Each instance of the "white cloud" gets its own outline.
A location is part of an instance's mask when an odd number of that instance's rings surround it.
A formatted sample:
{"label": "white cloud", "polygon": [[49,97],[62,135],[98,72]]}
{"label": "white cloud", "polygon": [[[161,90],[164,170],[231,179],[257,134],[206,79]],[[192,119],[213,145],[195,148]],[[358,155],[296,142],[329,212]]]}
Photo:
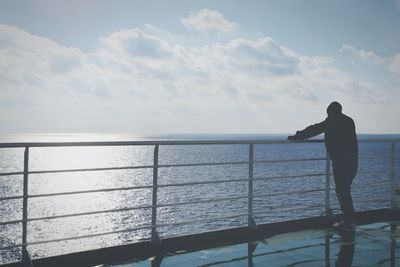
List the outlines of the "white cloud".
{"label": "white cloud", "polygon": [[300,60],[297,55],[296,55],[289,50],[278,45],[275,41],[270,38],[261,38],[257,40],[236,39],[230,42],[225,46],[220,47],[237,67],[247,72],[251,72],[254,74],[279,76],[282,75],[288,75],[293,74],[298,71]]}
{"label": "white cloud", "polygon": [[[330,57],[312,57],[299,54],[268,37],[253,39],[237,38],[227,42],[193,46],[173,41],[172,33],[166,40],[155,26],[117,31],[101,39],[97,50],[87,53],[75,48],[65,47],[45,38],[39,37],[14,27],[2,25],[0,29],[0,132],[71,131],[157,133],[180,132],[283,132],[303,126],[304,122],[298,120],[298,109],[302,110],[302,118],[308,117],[307,123],[323,118],[326,104],[334,99],[339,100],[350,106],[360,107],[377,104],[381,94],[370,84],[355,79],[335,68]],[[397,69],[397,63],[391,67]]]}
{"label": "white cloud", "polygon": [[192,29],[203,32],[213,31],[224,32],[231,32],[237,29],[238,25],[235,23],[227,21],[221,13],[217,11],[207,9],[203,9],[196,13],[191,12],[187,18],[182,18],[181,21],[184,26],[189,29]]}
{"label": "white cloud", "polygon": [[369,63],[386,66],[385,67],[385,68],[397,76],[397,77],[400,81],[400,54],[397,54],[391,57],[382,57],[370,51],[366,51],[361,49],[358,49],[350,45],[343,45],[341,49],[339,50],[344,51],[348,50],[354,54],[363,61]]}
{"label": "white cloud", "polygon": [[391,60],[389,64],[388,65],[388,69],[394,73],[398,75],[398,76],[400,80],[400,54],[396,54]]}
{"label": "white cloud", "polygon": [[144,33],[139,29],[137,28],[132,30],[123,30],[116,32],[105,38],[101,38],[101,42],[108,47],[112,49],[124,56],[137,57],[150,58],[155,59],[169,56],[169,48],[167,43],[154,36],[148,35]]}
{"label": "white cloud", "polygon": [[360,49],[355,48],[354,46],[349,45],[345,44],[347,45],[343,45],[340,51],[346,51],[346,50],[351,52],[357,56],[362,60],[365,62],[367,62],[375,64],[383,64],[387,61],[384,58],[380,57],[371,51],[367,51]]}

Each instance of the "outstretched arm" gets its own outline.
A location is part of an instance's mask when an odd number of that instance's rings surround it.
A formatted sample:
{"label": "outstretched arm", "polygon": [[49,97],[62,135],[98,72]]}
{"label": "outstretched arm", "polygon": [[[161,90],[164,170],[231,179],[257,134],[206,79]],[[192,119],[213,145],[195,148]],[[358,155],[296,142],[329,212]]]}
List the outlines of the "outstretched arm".
{"label": "outstretched arm", "polygon": [[308,127],[301,131],[297,131],[295,135],[291,136],[288,136],[287,140],[302,140],[310,138],[325,132],[326,128],[326,119],[325,121],[309,126]]}

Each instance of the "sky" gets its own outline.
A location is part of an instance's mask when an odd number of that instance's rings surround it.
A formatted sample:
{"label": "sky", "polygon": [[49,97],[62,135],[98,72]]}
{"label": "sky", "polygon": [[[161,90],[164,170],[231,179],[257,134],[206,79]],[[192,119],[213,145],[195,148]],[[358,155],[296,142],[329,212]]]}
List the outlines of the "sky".
{"label": "sky", "polygon": [[267,0],[253,1],[221,0],[188,1],[180,0],[159,1],[101,0],[2,0],[0,4],[0,134],[39,133],[129,133],[141,135],[223,133],[253,134],[290,133],[325,119],[327,105],[333,101],[341,102],[344,113],[354,119],[358,133],[400,133],[400,0]]}

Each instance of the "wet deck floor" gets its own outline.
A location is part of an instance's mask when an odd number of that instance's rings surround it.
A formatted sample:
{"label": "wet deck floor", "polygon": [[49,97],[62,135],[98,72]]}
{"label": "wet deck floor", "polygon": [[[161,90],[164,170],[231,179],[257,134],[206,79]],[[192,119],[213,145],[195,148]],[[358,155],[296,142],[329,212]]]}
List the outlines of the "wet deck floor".
{"label": "wet deck floor", "polygon": [[383,222],[357,226],[355,233],[342,233],[331,229],[319,230],[309,230],[276,235],[256,242],[238,244],[186,253],[167,254],[162,260],[160,265],[156,264],[156,259],[152,259],[115,265],[112,267],[129,267],[166,266],[182,267],[195,266],[273,266],[394,266],[400,266],[400,226],[400,222]]}

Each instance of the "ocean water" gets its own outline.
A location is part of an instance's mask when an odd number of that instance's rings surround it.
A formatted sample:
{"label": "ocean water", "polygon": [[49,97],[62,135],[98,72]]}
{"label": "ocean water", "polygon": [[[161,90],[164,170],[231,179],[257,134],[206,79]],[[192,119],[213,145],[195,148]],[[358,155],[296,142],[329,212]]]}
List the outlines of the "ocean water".
{"label": "ocean water", "polygon": [[[243,226],[247,225],[247,198],[231,199],[248,195],[248,181],[230,182],[184,186],[167,186],[158,188],[158,204],[194,202],[212,199],[228,198],[222,201],[159,207],[157,213],[158,230],[161,238]],[[324,212],[325,192],[293,193],[299,191],[325,189],[325,160],[308,161],[254,164],[254,219],[259,224],[315,216],[319,216]],[[43,257],[141,241],[150,239],[150,228],[127,232],[118,232],[127,229],[140,228],[151,224],[151,207],[141,209],[64,218],[40,220],[28,222],[28,243],[108,232],[117,232],[108,235],[27,246],[33,258]],[[152,166],[154,146],[76,147],[30,148],[29,171],[108,167]],[[82,172],[29,174],[29,195],[124,187],[151,186],[153,179],[153,168]],[[29,198],[28,217],[32,218],[151,205],[152,188]],[[360,153],[359,170],[353,184],[353,196],[356,210],[390,207],[391,142],[359,142]],[[221,162],[247,162],[249,155],[249,146],[240,145],[207,145],[159,146],[159,164],[164,165]],[[68,141],[167,140],[224,140],[228,139],[261,140],[284,140],[287,135],[175,135],[147,138],[125,135],[83,135],[36,135],[0,136],[0,142]],[[159,168],[158,181],[159,185],[206,181],[246,179],[248,175],[248,163],[233,165],[167,167]],[[326,156],[323,143],[286,143],[282,144],[254,144],[254,161],[322,158]],[[0,173],[23,171],[23,148],[0,148]],[[22,196],[23,175],[0,176],[0,197]],[[22,219],[22,199],[0,201],[0,222]],[[21,244],[22,224],[0,225],[0,247]],[[0,264],[20,260],[20,248],[0,250]],[[360,135],[359,140],[400,138],[400,135]],[[334,183],[331,179],[331,206],[337,209],[338,205],[334,191]],[[397,143],[396,169],[400,170],[399,144]],[[233,218],[204,220],[209,218],[230,216],[239,215]],[[398,170],[396,182],[400,184]],[[276,178],[296,175],[300,177]],[[309,174],[324,174],[315,177]],[[179,222],[194,221],[189,224]]]}

